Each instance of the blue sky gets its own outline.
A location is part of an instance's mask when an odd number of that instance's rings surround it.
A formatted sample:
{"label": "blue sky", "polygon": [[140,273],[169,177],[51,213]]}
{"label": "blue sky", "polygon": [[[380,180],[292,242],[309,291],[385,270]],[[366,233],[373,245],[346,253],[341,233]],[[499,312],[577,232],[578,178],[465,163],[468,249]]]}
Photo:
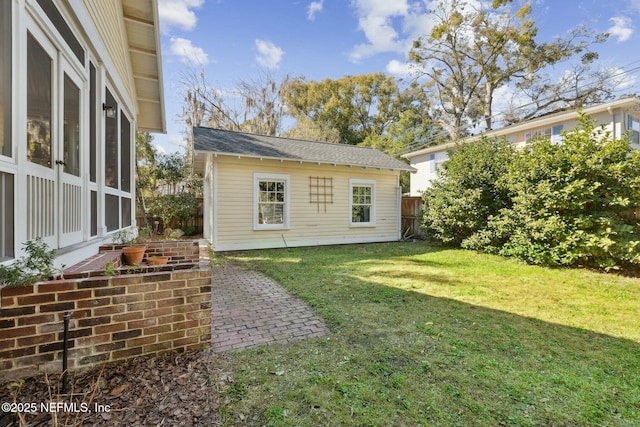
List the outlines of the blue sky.
{"label": "blue sky", "polygon": [[[154,142],[162,152],[181,151],[184,126],[179,120],[184,92],[181,82],[186,72],[204,70],[208,83],[220,90],[232,89],[239,80],[251,81],[267,70],[278,80],[287,73],[294,77],[303,75],[312,81],[381,71],[398,77],[406,77],[408,69],[406,62],[407,54],[414,39],[428,32],[432,21],[428,13],[432,0],[159,0],[160,25],[167,125],[167,135],[154,134]],[[596,48],[600,55],[599,66],[618,68],[626,81],[620,88],[625,92],[640,92],[637,84],[638,72],[632,70],[640,65],[640,28],[635,28],[640,19],[640,0],[533,0],[533,16],[539,29],[537,42],[550,41],[580,24],[587,24],[596,31],[612,33],[609,40]],[[569,64],[562,64],[553,71],[559,76]],[[484,0],[464,0],[476,4]]]}

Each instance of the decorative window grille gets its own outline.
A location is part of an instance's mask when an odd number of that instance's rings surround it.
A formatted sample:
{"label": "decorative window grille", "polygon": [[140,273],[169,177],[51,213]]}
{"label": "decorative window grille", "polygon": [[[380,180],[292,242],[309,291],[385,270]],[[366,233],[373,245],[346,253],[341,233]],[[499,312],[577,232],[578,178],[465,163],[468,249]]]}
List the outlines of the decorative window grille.
{"label": "decorative window grille", "polygon": [[313,177],[309,176],[309,183],[310,189],[309,194],[310,198],[309,200],[311,204],[317,204],[317,211],[320,212],[320,207],[322,204],[325,214],[327,211],[327,204],[333,204],[333,182],[332,177],[318,177],[320,176]]}

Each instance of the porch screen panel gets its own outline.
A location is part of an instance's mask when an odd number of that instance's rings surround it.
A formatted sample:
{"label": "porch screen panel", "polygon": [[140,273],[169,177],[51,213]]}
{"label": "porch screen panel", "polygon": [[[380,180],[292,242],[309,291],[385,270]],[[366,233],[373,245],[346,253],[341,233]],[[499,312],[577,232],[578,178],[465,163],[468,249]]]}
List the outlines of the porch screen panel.
{"label": "porch screen panel", "polygon": [[[6,156],[12,156],[11,131],[11,105],[12,101],[11,94],[11,82],[12,74],[11,70],[12,64],[11,46],[12,42],[12,16],[11,9],[13,1],[4,1],[0,3],[0,57],[4,59],[0,63],[0,154]],[[0,260],[3,254],[0,250]]]}
{"label": "porch screen panel", "polygon": [[14,175],[0,172],[0,260],[2,260],[14,257]]}
{"label": "porch screen panel", "polygon": [[96,236],[98,233],[97,215],[98,211],[97,196],[97,191],[90,191],[90,201],[91,207],[90,205],[91,213],[91,227],[90,231],[92,236]]}
{"label": "porch screen panel", "polygon": [[121,176],[122,176],[120,189],[127,192],[131,191],[131,128],[130,123],[125,114],[121,113],[121,146],[120,150],[121,154]]}
{"label": "porch screen panel", "polygon": [[65,74],[64,85],[64,125],[63,129],[64,133],[64,172],[78,177],[80,174],[80,90],[69,77]]}
{"label": "porch screen panel", "polygon": [[107,231],[111,231],[119,229],[120,219],[119,221],[120,214],[119,197],[114,195],[106,194],[105,197],[105,223]]}
{"label": "porch screen panel", "polygon": [[132,222],[132,218],[131,199],[129,198],[123,198],[125,197],[121,198],[122,221],[122,228],[128,227],[131,226]]}
{"label": "porch screen panel", "polygon": [[30,33],[27,42],[27,157],[29,161],[47,167],[51,168],[52,164],[51,160],[52,112],[52,60],[33,37]]}
{"label": "porch screen panel", "polygon": [[89,156],[90,160],[89,165],[89,171],[90,181],[96,183],[96,167],[97,165],[96,161],[97,139],[97,120],[96,109],[98,108],[97,101],[97,93],[96,70],[95,66],[90,61],[90,74],[89,97],[90,98],[89,105]]}
{"label": "porch screen panel", "polygon": [[[105,170],[105,184],[112,188],[118,188],[119,180],[118,165],[119,161],[118,154],[118,115],[114,113],[113,117],[106,116],[105,131],[105,160],[104,164]],[[107,88],[105,104],[117,111],[117,103]]]}

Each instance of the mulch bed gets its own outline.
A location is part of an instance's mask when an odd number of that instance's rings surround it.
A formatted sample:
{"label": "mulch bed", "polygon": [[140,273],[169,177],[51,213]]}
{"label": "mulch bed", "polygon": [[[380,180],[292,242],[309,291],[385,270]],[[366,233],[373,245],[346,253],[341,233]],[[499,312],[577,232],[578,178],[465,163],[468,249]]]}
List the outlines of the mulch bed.
{"label": "mulch bed", "polygon": [[[75,374],[69,373],[67,396],[59,393],[61,383],[60,376],[41,376],[25,380],[19,389],[10,383],[0,386],[0,403],[14,402],[24,405],[36,404],[33,412],[23,414],[25,424],[21,424],[17,414],[3,410],[0,414],[0,426],[38,426],[61,425],[86,426],[221,426],[218,408],[222,393],[230,381],[230,375],[222,370],[225,355],[212,353],[208,350],[194,350],[181,353],[172,352],[159,357],[135,359],[125,363]],[[55,403],[53,410],[43,410],[41,404],[48,405],[52,402],[67,402],[67,408]],[[56,415],[58,424],[53,422]]]}

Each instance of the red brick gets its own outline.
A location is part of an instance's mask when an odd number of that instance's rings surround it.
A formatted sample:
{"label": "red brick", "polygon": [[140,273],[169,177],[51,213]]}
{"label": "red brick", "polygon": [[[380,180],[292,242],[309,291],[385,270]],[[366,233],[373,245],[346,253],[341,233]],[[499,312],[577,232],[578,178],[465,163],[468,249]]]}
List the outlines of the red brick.
{"label": "red brick", "polygon": [[111,334],[103,334],[101,335],[95,335],[83,337],[78,338],[75,340],[78,347],[86,346],[90,346],[107,342],[111,342]]}
{"label": "red brick", "polygon": [[0,334],[0,337],[4,339],[8,338],[19,337],[24,337],[36,334],[36,326],[30,326],[20,327],[3,330]]}
{"label": "red brick", "polygon": [[197,311],[200,309],[200,305],[198,303],[194,303],[192,304],[185,304],[173,307],[172,310],[173,313],[186,313],[190,312]]}
{"label": "red brick", "polygon": [[162,291],[152,292],[144,294],[144,300],[159,300],[169,298],[173,295],[171,290],[166,290]]}
{"label": "red brick", "polygon": [[181,288],[185,288],[186,284],[187,283],[183,280],[174,280],[170,281],[160,282],[158,285],[159,290],[176,289]]}
{"label": "red brick", "polygon": [[153,326],[156,326],[157,322],[157,318],[145,318],[145,319],[134,321],[129,322],[128,324],[128,328],[131,329],[141,328],[145,328]]}
{"label": "red brick", "polygon": [[200,277],[199,272],[197,271],[181,271],[177,272],[174,272],[173,278],[176,279],[196,279]]}
{"label": "red brick", "polygon": [[112,297],[112,300],[113,304],[123,304],[142,301],[144,296],[143,294],[131,294],[133,295],[128,295],[116,296]]}
{"label": "red brick", "polygon": [[62,322],[56,322],[58,323],[53,323],[43,324],[37,325],[38,331],[38,333],[43,334],[41,333],[55,332],[62,331],[64,326]]}
{"label": "red brick", "polygon": [[123,323],[114,323],[114,324],[98,326],[95,327],[95,334],[98,335],[108,333],[112,333],[121,331],[126,329],[126,325]]}
{"label": "red brick", "polygon": [[16,346],[16,340],[14,339],[2,339],[4,340],[0,340],[0,351],[8,349],[13,348]]}
{"label": "red brick", "polygon": [[184,298],[182,297],[176,297],[174,298],[173,298],[162,300],[157,301],[157,306],[158,308],[174,306],[180,305],[184,304]]}
{"label": "red brick", "polygon": [[211,300],[211,295],[209,294],[197,294],[199,295],[195,295],[186,297],[186,302],[188,303],[203,302],[210,302]]}
{"label": "red brick", "polygon": [[15,298],[12,296],[7,297],[3,296],[0,299],[0,307],[8,308],[9,307],[15,305]]}
{"label": "red brick", "polygon": [[21,307],[6,309],[0,309],[0,318],[15,317],[28,315],[35,314],[35,307],[31,306],[32,307]]}
{"label": "red brick", "polygon": [[154,336],[145,336],[137,338],[127,340],[126,343],[128,347],[134,347],[143,346],[156,343],[157,339],[157,336],[153,335]]}
{"label": "red brick", "polygon": [[26,337],[20,338],[17,339],[17,347],[21,347],[32,346],[36,344],[40,344],[49,342],[53,342],[56,340],[56,336],[53,332],[48,334],[43,334]]}
{"label": "red brick", "polygon": [[186,321],[175,323],[171,326],[174,331],[188,329],[194,327],[198,327],[199,325],[199,321],[197,320],[186,320]]}
{"label": "red brick", "polygon": [[109,341],[108,343],[96,345],[95,350],[99,352],[109,352],[122,349],[126,347],[126,341],[122,340],[124,341],[113,342]]}
{"label": "red brick", "polygon": [[211,328],[206,326],[202,326],[198,328],[194,328],[187,330],[187,335],[190,336],[201,336],[206,335],[211,333]]}
{"label": "red brick", "polygon": [[102,297],[104,298],[97,298],[86,300],[81,300],[76,303],[78,308],[92,308],[96,307],[105,306],[111,304],[111,298],[107,297]]}
{"label": "red brick", "polygon": [[130,294],[153,292],[157,290],[157,283],[142,283],[144,284],[139,284],[131,285],[127,286],[127,293]]}
{"label": "red brick", "polygon": [[73,290],[76,286],[76,283],[72,281],[58,281],[53,282],[42,283],[44,284],[36,285],[38,294],[51,293],[55,293]]}
{"label": "red brick", "polygon": [[77,291],[61,293],[58,294],[58,301],[78,300],[83,299],[87,299],[92,297],[91,290],[80,290],[82,291]]}
{"label": "red brick", "polygon": [[83,319],[79,319],[78,322],[78,326],[81,327],[88,327],[107,324],[111,323],[111,316],[102,316],[100,317],[91,317]]}
{"label": "red brick", "polygon": [[162,308],[157,308],[149,310],[146,310],[142,313],[144,313],[144,318],[150,318],[161,317],[163,316],[172,314],[172,308],[170,307],[164,307]]}
{"label": "red brick", "polygon": [[4,359],[5,360],[0,360],[0,371],[7,371],[13,368],[13,362],[12,360]]}
{"label": "red brick", "polygon": [[29,286],[11,287],[6,287],[1,289],[2,297],[11,297],[15,296],[33,294],[34,292],[34,285],[27,285]]}
{"label": "red brick", "polygon": [[31,305],[38,305],[44,303],[51,302],[55,301],[55,294],[36,294],[34,295],[29,295],[17,297],[17,304],[22,306]]}
{"label": "red brick", "polygon": [[128,330],[121,332],[113,333],[112,338],[114,341],[125,340],[132,338],[138,337],[143,334],[141,329],[136,329],[134,330]]}
{"label": "red brick", "polygon": [[125,294],[126,290],[126,287],[122,286],[118,286],[116,287],[112,286],[107,288],[94,289],[94,293],[95,297],[111,296],[116,295],[120,295]]}
{"label": "red brick", "polygon": [[166,342],[160,342],[153,344],[148,345],[143,347],[144,351],[145,354],[149,354],[152,353],[171,349],[173,347],[172,342],[168,341],[164,341]]}
{"label": "red brick", "polygon": [[102,288],[109,286],[110,278],[104,277],[106,278],[94,278],[78,282],[77,285],[78,289]]}
{"label": "red brick", "polygon": [[182,338],[175,340],[174,341],[174,346],[183,346],[200,343],[199,342],[199,338],[197,337],[184,337],[186,338]]}
{"label": "red brick", "polygon": [[182,321],[186,320],[184,314],[174,314],[170,315],[161,317],[158,318],[158,324],[160,325],[169,323],[173,323]]}
{"label": "red brick", "polygon": [[120,314],[116,314],[112,316],[113,321],[116,322],[126,322],[128,321],[142,319],[144,314],[140,311],[136,311],[134,312],[127,312]]}
{"label": "red brick", "polygon": [[143,354],[143,348],[141,347],[137,347],[128,349],[116,351],[115,350],[112,354],[112,359],[116,360],[121,359],[130,358],[130,357],[139,355]]}
{"label": "red brick", "polygon": [[25,366],[41,364],[41,363],[53,361],[54,359],[54,355],[50,353],[45,353],[47,354],[43,354],[21,357],[15,359],[14,362],[16,366]]}
{"label": "red brick", "polygon": [[130,311],[148,310],[151,309],[156,308],[156,301],[145,301],[147,302],[143,302],[133,303],[127,304],[127,310]]}
{"label": "red brick", "polygon": [[143,330],[143,334],[146,335],[155,335],[163,333],[170,332],[171,330],[171,325],[167,324],[156,326],[145,328]]}
{"label": "red brick", "polygon": [[18,348],[14,348],[6,351],[0,352],[0,359],[14,359],[18,357],[26,356],[35,354],[36,350],[35,346],[28,346],[30,347]]}
{"label": "red brick", "polygon": [[156,274],[152,274],[143,276],[143,282],[145,283],[156,282],[154,283],[167,281],[171,280],[171,274],[169,273],[160,273]]}
{"label": "red brick", "polygon": [[158,336],[158,341],[161,342],[167,341],[171,341],[176,339],[185,337],[185,330],[177,330],[179,331],[174,331],[166,333],[160,334]]}
{"label": "red brick", "polygon": [[112,281],[113,285],[125,287],[132,284],[142,283],[142,277],[139,275],[130,275],[128,276],[121,276],[113,279]]}
{"label": "red brick", "polygon": [[108,354],[104,353],[106,354],[101,354],[85,357],[80,359],[79,361],[79,365],[92,365],[97,363],[104,362],[108,360]]}
{"label": "red brick", "polygon": [[93,316],[111,315],[119,313],[122,313],[126,311],[126,306],[121,304],[112,305],[101,307],[95,308],[93,311]]}

